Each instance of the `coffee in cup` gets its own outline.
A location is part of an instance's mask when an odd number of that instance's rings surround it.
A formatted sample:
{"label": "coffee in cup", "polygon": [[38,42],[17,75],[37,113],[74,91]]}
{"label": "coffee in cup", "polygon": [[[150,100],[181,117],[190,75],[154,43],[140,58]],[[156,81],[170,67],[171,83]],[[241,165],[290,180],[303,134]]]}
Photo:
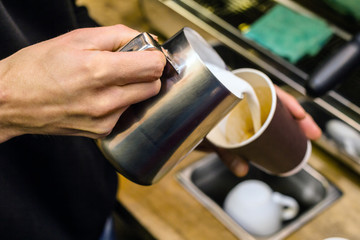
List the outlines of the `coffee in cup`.
{"label": "coffee in cup", "polygon": [[[235,108],[228,115],[226,120],[225,133],[226,140],[230,143],[237,143],[242,142],[248,139],[255,134],[256,130],[253,123],[253,116],[251,113],[251,106],[248,101],[248,95],[245,95],[243,100],[237,104]],[[271,108],[271,101],[267,101],[271,98],[271,92],[269,88],[264,86],[257,86],[253,88],[257,97],[259,102],[261,103],[260,108],[260,124],[263,125],[266,120]]]}

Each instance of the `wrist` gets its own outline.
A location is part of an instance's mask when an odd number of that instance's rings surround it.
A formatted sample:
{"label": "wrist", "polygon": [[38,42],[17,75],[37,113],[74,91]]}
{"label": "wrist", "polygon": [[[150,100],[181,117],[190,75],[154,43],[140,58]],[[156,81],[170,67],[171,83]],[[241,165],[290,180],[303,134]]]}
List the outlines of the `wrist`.
{"label": "wrist", "polygon": [[9,106],[9,91],[7,91],[11,88],[6,84],[8,75],[8,71],[9,67],[5,58],[4,60],[0,61],[0,143],[2,143],[10,139],[19,135],[21,135],[11,123],[10,118],[12,110]]}

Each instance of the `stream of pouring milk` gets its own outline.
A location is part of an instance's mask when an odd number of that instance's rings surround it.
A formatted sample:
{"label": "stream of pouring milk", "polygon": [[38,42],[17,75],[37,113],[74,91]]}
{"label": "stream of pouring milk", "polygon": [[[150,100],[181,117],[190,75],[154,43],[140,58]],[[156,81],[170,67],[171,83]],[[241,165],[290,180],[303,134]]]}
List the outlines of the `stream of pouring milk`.
{"label": "stream of pouring milk", "polygon": [[[234,74],[228,70],[222,69],[210,63],[206,63],[206,65],[211,72],[226,88],[236,96],[241,99],[243,99],[243,94],[245,94],[247,98],[248,103],[254,129],[254,132],[256,132],[260,129],[261,125],[261,113],[259,101],[255,92],[252,86],[243,79],[238,77]],[[223,129],[223,133],[225,133],[225,129]]]}

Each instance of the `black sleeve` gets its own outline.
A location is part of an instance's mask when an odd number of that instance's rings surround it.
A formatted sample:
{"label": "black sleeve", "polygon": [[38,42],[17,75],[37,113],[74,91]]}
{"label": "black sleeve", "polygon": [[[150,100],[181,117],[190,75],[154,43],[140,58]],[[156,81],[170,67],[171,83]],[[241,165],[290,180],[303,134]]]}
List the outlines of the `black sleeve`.
{"label": "black sleeve", "polygon": [[94,27],[101,26],[95,20],[90,17],[88,11],[86,7],[76,5],[75,0],[70,1],[72,2],[76,19],[79,25],[79,27]]}

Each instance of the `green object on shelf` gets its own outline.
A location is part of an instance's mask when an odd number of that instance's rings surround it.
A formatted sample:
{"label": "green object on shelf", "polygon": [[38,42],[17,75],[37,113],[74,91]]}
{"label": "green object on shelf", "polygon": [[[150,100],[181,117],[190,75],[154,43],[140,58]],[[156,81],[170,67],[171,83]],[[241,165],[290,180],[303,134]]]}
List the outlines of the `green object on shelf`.
{"label": "green object on shelf", "polygon": [[353,17],[358,21],[360,21],[360,4],[359,0],[326,0],[324,1],[328,4],[334,9],[344,15],[352,16]]}
{"label": "green object on shelf", "polygon": [[286,59],[292,63],[295,63],[306,55],[313,56],[317,54],[330,38],[333,32],[324,20],[299,14],[279,4],[278,4],[267,12],[267,13],[250,26],[250,30],[244,34],[247,38],[251,39],[260,45],[274,53]]}

